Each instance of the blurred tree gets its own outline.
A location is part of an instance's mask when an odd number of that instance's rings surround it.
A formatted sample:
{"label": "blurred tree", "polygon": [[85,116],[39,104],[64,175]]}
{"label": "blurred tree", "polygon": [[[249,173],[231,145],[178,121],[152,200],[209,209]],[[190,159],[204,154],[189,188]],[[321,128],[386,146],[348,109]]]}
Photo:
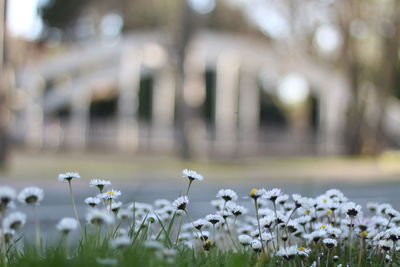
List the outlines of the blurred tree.
{"label": "blurred tree", "polygon": [[242,12],[227,5],[222,1],[218,1],[215,8],[211,13],[202,15],[195,12],[188,1],[137,0],[133,1],[122,1],[122,12],[124,20],[124,31],[147,28],[162,30],[169,37],[170,43],[170,48],[169,59],[173,66],[175,79],[175,105],[176,109],[175,116],[175,120],[177,131],[177,138],[179,142],[181,154],[183,158],[190,158],[192,153],[190,142],[191,137],[188,122],[198,115],[199,110],[194,109],[187,104],[184,99],[185,73],[186,52],[192,38],[199,28],[224,29],[238,32],[239,31],[262,35],[246,23]]}
{"label": "blurred tree", "polygon": [[[68,36],[67,32],[73,32],[75,24],[77,20],[81,14],[84,8],[89,4],[90,0],[70,0],[66,1],[62,0],[48,0],[50,1],[45,1],[43,5],[39,7],[38,12],[47,28],[47,29],[55,28],[64,31],[64,37]],[[47,38],[48,31],[45,31],[43,37]]]}
{"label": "blurred tree", "polygon": [[[340,73],[346,80],[351,98],[348,105],[344,140],[347,154],[358,154],[363,153],[378,154],[383,147],[386,139],[383,127],[387,100],[393,93],[400,77],[398,65],[400,5],[398,0],[326,0],[269,0],[252,2],[224,0],[215,1],[215,7],[206,14],[195,13],[189,0],[182,1],[146,0],[124,0],[106,1],[50,0],[41,8],[40,13],[47,26],[63,29],[66,34],[72,31],[77,18],[90,14],[98,16],[97,23],[101,22],[101,17],[108,12],[114,12],[123,16],[125,32],[137,29],[155,29],[163,32],[169,37],[170,45],[169,57],[174,69],[176,81],[177,126],[182,146],[182,155],[188,157],[190,153],[188,137],[185,129],[186,121],[195,115],[195,111],[186,105],[183,96],[186,50],[196,30],[202,28],[239,32],[261,38],[274,44],[279,50],[287,49],[287,53],[302,54],[310,63],[322,66],[329,72]],[[376,108],[372,119],[366,115],[367,104],[366,83],[374,95]],[[336,35],[336,46],[328,52],[322,51],[320,42],[328,42]],[[326,28],[330,29],[327,36]]]}
{"label": "blurred tree", "polygon": [[6,166],[8,158],[9,142],[10,140],[8,134],[9,107],[9,103],[8,98],[10,90],[10,78],[11,70],[6,51],[7,47],[6,20],[7,0],[0,0],[0,169],[3,170]]}
{"label": "blurred tree", "polygon": [[[386,141],[384,122],[388,100],[393,95],[398,77],[400,27],[399,23],[400,19],[400,1],[396,0],[381,1],[377,0],[333,0],[329,1],[311,0],[306,1],[298,0],[286,0],[282,1],[266,0],[264,6],[265,10],[273,10],[274,15],[281,19],[284,26],[280,36],[273,36],[272,40],[281,50],[286,48],[288,53],[302,54],[311,64],[318,65],[333,73],[341,73],[345,79],[349,88],[350,100],[347,107],[347,115],[345,124],[344,141],[346,152],[351,155],[356,155],[364,153],[375,155],[381,152]],[[331,43],[336,42],[336,47],[324,46]],[[371,99],[373,99],[374,108],[369,107]],[[367,114],[367,110],[374,112],[373,116]],[[329,52],[320,50],[329,48]]]}
{"label": "blurred tree", "polygon": [[[100,17],[111,11],[121,15],[124,21],[123,32],[141,29],[155,29],[163,32],[168,36],[169,44],[169,58],[174,71],[176,90],[175,102],[176,106],[176,118],[177,136],[181,149],[181,155],[185,158],[190,158],[191,152],[187,122],[196,115],[196,111],[187,105],[184,100],[183,95],[185,80],[185,71],[186,51],[196,30],[200,27],[205,27],[213,29],[221,29],[244,32],[261,36],[261,34],[247,23],[242,12],[223,1],[217,1],[214,10],[209,14],[199,14],[195,12],[188,1],[140,0],[118,0],[110,2],[102,0],[92,1],[88,0],[84,1],[76,0],[65,1],[61,0],[51,0],[39,9],[39,13],[48,28],[56,28],[63,31],[64,40],[74,38],[74,30],[76,30],[76,22],[80,16],[87,16],[90,9],[95,9],[90,14]],[[100,23],[101,17],[96,23]],[[99,25],[94,25],[95,29]]]}
{"label": "blurred tree", "polygon": [[[399,59],[398,55],[400,27],[400,5],[398,0],[388,1],[361,1],[353,0],[351,1],[337,1],[336,9],[343,42],[339,60],[339,65],[343,70],[350,86],[352,97],[348,107],[346,140],[347,153],[352,154],[359,154],[364,153],[376,155],[383,151],[386,140],[384,126],[387,104],[396,83],[396,75]],[[365,86],[368,82],[372,87],[376,114],[373,121],[366,115],[367,103]],[[366,38],[360,38],[361,30],[356,28],[364,27]],[[372,51],[368,51],[365,46],[376,48]]]}

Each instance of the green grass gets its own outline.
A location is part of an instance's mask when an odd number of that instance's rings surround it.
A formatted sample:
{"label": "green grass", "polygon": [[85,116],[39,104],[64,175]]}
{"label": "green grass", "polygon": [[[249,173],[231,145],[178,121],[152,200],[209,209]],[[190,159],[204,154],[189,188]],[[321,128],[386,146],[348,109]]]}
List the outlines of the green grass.
{"label": "green grass", "polygon": [[[194,250],[179,240],[179,220],[166,211],[161,212],[168,216],[163,219],[157,217],[151,222],[146,220],[150,212],[142,208],[142,215],[136,214],[136,206],[132,206],[132,217],[125,221],[118,219],[117,212],[108,211],[117,222],[113,225],[102,227],[102,231],[91,224],[86,225],[79,241],[70,243],[61,238],[58,242],[46,245],[42,248],[25,241],[18,231],[13,242],[4,246],[0,241],[0,266],[36,266],[40,267],[69,266],[106,266],[101,260],[110,259],[118,266],[200,266],[214,267],[271,266],[310,266],[315,261],[320,262],[317,266],[335,267],[339,264],[346,265],[349,261],[349,240],[353,240],[352,266],[399,266],[400,253],[393,249],[389,252],[393,263],[384,263],[384,249],[371,237],[361,237],[360,231],[354,232],[351,239],[347,234],[336,237],[339,243],[338,247],[330,250],[323,245],[321,239],[317,243],[308,237],[288,234],[287,225],[290,219],[280,222],[276,219],[272,232],[277,234],[269,241],[266,250],[262,253],[254,251],[251,247],[243,248],[239,245],[238,232],[229,231],[241,225],[252,225],[252,230],[259,231],[248,219],[260,221],[255,210],[250,210],[247,219],[232,220],[231,225],[223,224],[216,230],[218,234],[215,239],[214,233],[209,239],[217,244],[209,249],[204,249],[204,243],[195,235],[198,235],[192,224],[190,229],[186,231],[196,243]],[[368,172],[393,168],[389,173],[396,173],[397,155],[387,155],[379,159],[313,158],[260,159],[249,162],[225,163],[185,162],[175,159],[152,159],[119,157],[112,159],[106,156],[64,155],[44,155],[36,157],[25,154],[16,157],[8,173],[9,179],[33,178],[45,180],[50,178],[54,180],[54,174],[69,170],[79,170],[81,175],[94,177],[100,174],[122,180],[129,178],[138,179],[144,174],[164,179],[170,175],[176,177],[177,171],[186,167],[194,167],[207,170],[201,173],[215,180],[221,179],[240,180],[244,177],[254,179],[267,176],[272,179],[277,173],[288,179],[310,175],[312,182],[313,177],[334,168],[335,174],[349,172],[349,179],[357,179],[358,175]],[[314,232],[314,224],[321,223],[348,230],[348,225],[342,221],[346,215],[341,209],[337,209],[336,217],[331,215],[333,211],[321,204],[322,210],[331,212],[315,213],[315,221],[310,220],[304,228],[304,233]],[[311,251],[308,257],[302,258],[297,255],[290,261],[276,255],[284,233],[290,237],[285,245],[289,247],[294,242],[299,246],[309,247]],[[129,245],[122,248],[112,247],[111,243],[117,236],[119,224],[128,225]],[[377,226],[371,223],[372,234],[375,230],[382,232],[388,230],[389,226],[400,231],[400,218],[390,225],[389,215],[383,212],[374,214],[389,219],[388,225]],[[163,248],[151,249],[146,244],[147,240],[155,240],[161,244]],[[190,224],[192,220],[186,209],[185,221]],[[332,255],[340,256],[338,262],[332,262]],[[107,201],[103,200],[104,209],[108,208]],[[227,211],[225,204],[219,212]],[[3,212],[0,217],[6,217],[8,211]],[[329,179],[329,173],[321,178]],[[280,211],[284,211],[285,207],[281,204]],[[242,201],[252,201],[252,197]],[[390,176],[377,176],[385,179]],[[252,236],[253,241],[260,238]],[[372,255],[369,260],[366,255]],[[207,230],[214,232],[214,228]]]}
{"label": "green grass", "polygon": [[[94,239],[88,238],[67,256],[65,249],[62,245],[54,247],[49,247],[38,253],[35,247],[27,244],[21,251],[11,251],[8,256],[9,260],[7,263],[2,262],[0,266],[5,266],[56,267],[76,267],[113,266],[100,263],[100,260],[110,259],[116,263],[116,266],[129,266],[133,267],[154,266],[162,266],[201,267],[205,266],[210,267],[225,267],[264,266],[268,267],[279,266],[309,266],[318,259],[314,252],[309,258],[301,258],[297,257],[293,260],[288,261],[279,257],[269,257],[264,254],[258,254],[250,250],[237,252],[231,251],[225,251],[214,248],[209,251],[197,251],[187,248],[177,247],[177,253],[174,257],[168,258],[159,256],[160,252],[147,248],[141,243],[137,244],[121,249],[113,249],[109,247],[107,240],[99,243]],[[363,257],[360,265],[357,263],[359,250],[354,249],[353,254],[353,262],[354,266],[391,266],[389,265],[383,265],[382,257],[374,255],[368,265],[367,257]],[[325,254],[320,258],[320,262],[319,266],[336,266],[343,263],[343,267],[348,262],[343,254],[337,262],[330,260],[327,264],[327,254],[328,249],[322,247],[319,251]],[[398,266],[399,261],[395,257],[392,266]],[[343,251],[347,251],[347,246]]]}

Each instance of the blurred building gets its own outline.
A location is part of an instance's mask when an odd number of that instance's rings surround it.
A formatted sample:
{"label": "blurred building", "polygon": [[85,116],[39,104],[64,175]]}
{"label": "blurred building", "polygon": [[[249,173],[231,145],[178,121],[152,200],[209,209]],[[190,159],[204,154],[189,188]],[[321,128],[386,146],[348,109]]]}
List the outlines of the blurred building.
{"label": "blurred building", "polygon": [[[336,153],[340,151],[347,94],[341,77],[311,64],[299,55],[282,53],[260,41],[247,37],[219,32],[202,31],[196,35],[190,45],[185,66],[184,97],[188,105],[195,111],[189,122],[192,147],[196,155],[280,155],[326,153]],[[116,43],[91,43],[71,47],[58,56],[42,60],[23,69],[17,75],[18,96],[24,103],[16,113],[13,125],[13,135],[18,143],[27,147],[49,149],[110,150],[136,152],[141,151],[150,151],[158,153],[174,152],[177,139],[175,133],[176,118],[174,77],[168,55],[168,49],[165,36],[159,32],[139,32],[126,35]]]}

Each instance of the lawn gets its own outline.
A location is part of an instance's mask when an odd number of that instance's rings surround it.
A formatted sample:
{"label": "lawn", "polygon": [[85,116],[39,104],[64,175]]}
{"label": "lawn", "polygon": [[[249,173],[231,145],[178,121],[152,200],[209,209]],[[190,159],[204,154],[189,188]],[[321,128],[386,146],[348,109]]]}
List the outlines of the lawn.
{"label": "lawn", "polygon": [[[254,188],[241,195],[230,189],[220,189],[214,197],[204,200],[213,208],[213,212],[192,218],[193,214],[192,197],[204,182],[202,175],[194,171],[184,170],[179,184],[181,195],[173,199],[159,199],[155,195],[149,203],[120,201],[121,191],[113,189],[110,185],[115,181],[96,179],[90,181],[90,186],[98,194],[85,200],[87,212],[80,216],[76,208],[74,190],[82,179],[78,173],[63,173],[58,176],[58,187],[69,193],[70,205],[63,212],[72,211],[73,216],[61,218],[54,226],[59,232],[56,242],[45,242],[44,233],[48,230],[40,227],[42,218],[37,211],[44,208],[41,204],[44,198],[44,191],[37,187],[27,187],[17,193],[13,187],[0,186],[0,217],[2,221],[0,237],[0,266],[211,266],[346,266],[399,266],[400,248],[397,243],[400,238],[400,214],[391,204],[370,202],[363,206],[347,198],[340,190],[334,189],[327,190],[314,197],[296,194],[287,194],[279,188]],[[124,167],[126,172],[143,169],[138,162],[130,166],[128,161],[113,160],[109,166],[99,165],[102,170]],[[283,170],[285,165],[293,162],[295,169],[312,164],[310,159],[288,159],[279,163],[275,170]],[[66,160],[65,164],[74,164],[89,172],[90,160],[81,161],[79,157]],[[24,228],[29,224],[35,225],[35,240],[26,240]],[[221,172],[230,164],[213,163],[208,171],[212,177],[212,171]],[[342,164],[349,164],[347,159],[323,159],[319,163]],[[33,210],[32,220],[20,211],[22,207]],[[252,163],[252,167],[262,166],[275,160],[270,159]],[[27,159],[27,168],[44,159]],[[51,164],[56,169],[55,163],[64,159],[49,159]],[[357,160],[358,167],[363,166],[368,160]],[[196,163],[196,167],[206,166],[206,163]],[[233,166],[239,171],[245,173],[239,166]],[[221,181],[230,177],[220,176]],[[77,234],[77,238],[71,238],[73,233]],[[181,163],[172,163],[177,168]],[[170,169],[167,164],[161,168]],[[147,164],[148,160],[140,159]],[[246,165],[250,163],[237,163]]]}

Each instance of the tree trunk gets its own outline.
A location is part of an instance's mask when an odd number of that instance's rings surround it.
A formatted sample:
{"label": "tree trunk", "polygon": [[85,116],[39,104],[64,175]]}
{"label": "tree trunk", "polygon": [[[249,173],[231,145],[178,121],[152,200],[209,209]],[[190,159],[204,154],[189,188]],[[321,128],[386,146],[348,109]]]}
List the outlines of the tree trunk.
{"label": "tree trunk", "polygon": [[185,75],[185,66],[187,49],[190,43],[194,30],[194,15],[191,8],[185,0],[182,6],[182,10],[181,17],[178,21],[176,37],[176,42],[173,47],[175,58],[174,66],[176,87],[175,102],[176,107],[175,118],[177,133],[177,139],[179,143],[180,153],[182,158],[187,159],[191,158],[192,155],[191,150],[189,133],[187,124],[192,116],[192,110],[187,104],[184,97]]}
{"label": "tree trunk", "polygon": [[9,112],[7,103],[8,89],[9,84],[7,67],[6,48],[6,8],[7,0],[0,0],[1,4],[0,10],[1,14],[0,24],[1,22],[0,31],[1,38],[0,43],[0,52],[1,56],[0,63],[0,118],[0,169],[5,169],[8,157],[8,146],[9,142],[8,133],[8,124],[7,126]]}
{"label": "tree trunk", "polygon": [[385,147],[387,139],[385,134],[384,123],[386,113],[387,101],[395,85],[396,79],[396,70],[398,63],[398,54],[400,27],[400,19],[398,15],[400,7],[399,1],[394,1],[393,12],[391,17],[391,21],[393,28],[390,29],[393,33],[388,33],[383,39],[381,62],[377,83],[378,83],[376,90],[378,110],[378,114],[377,121],[373,130],[371,149],[371,151],[375,156],[381,153]]}

